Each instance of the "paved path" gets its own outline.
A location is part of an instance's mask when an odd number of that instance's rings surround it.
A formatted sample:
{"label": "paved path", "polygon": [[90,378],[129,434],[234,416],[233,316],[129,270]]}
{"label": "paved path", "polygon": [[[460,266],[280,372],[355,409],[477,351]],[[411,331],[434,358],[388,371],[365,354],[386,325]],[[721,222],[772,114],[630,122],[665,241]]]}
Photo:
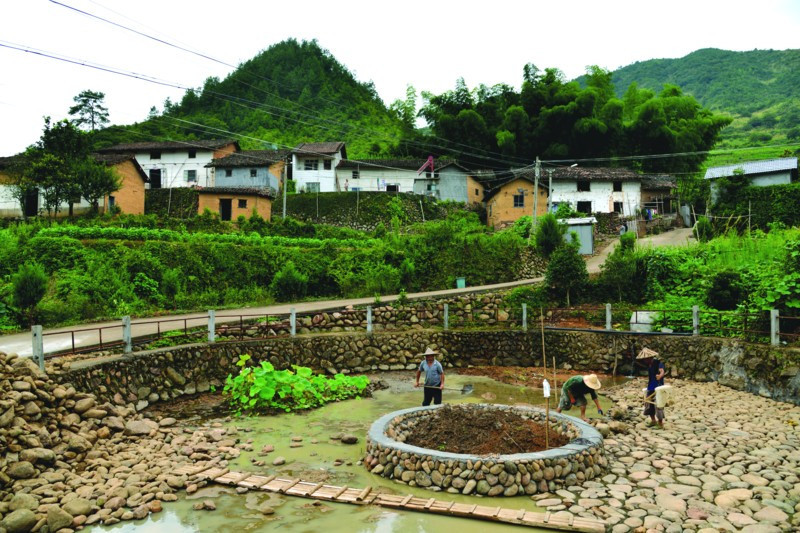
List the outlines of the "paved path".
{"label": "paved path", "polygon": [[[100,334],[105,343],[119,341],[122,337],[121,321],[117,320],[44,330],[44,348],[45,354],[71,348],[74,337],[75,348],[100,344]],[[237,322],[241,315],[263,316],[289,314],[293,307],[298,314],[328,310],[341,309],[349,305],[363,305],[373,303],[375,298],[358,298],[281,304],[263,307],[230,309],[217,311],[216,324]],[[148,317],[132,320],[132,336],[136,337],[156,334],[160,327],[160,332],[205,326],[207,322],[207,312],[154,317]],[[407,294],[408,299],[418,299],[497,290],[541,282],[543,277],[472,287]],[[637,241],[640,246],[675,246],[686,245],[691,235],[691,229],[677,229]],[[32,341],[30,331],[0,337],[0,352],[16,353],[22,356],[30,356],[32,352]],[[587,260],[587,270],[591,273],[598,273],[602,264],[620,240],[615,238],[603,251]],[[381,296],[381,302],[397,301],[398,295]]]}

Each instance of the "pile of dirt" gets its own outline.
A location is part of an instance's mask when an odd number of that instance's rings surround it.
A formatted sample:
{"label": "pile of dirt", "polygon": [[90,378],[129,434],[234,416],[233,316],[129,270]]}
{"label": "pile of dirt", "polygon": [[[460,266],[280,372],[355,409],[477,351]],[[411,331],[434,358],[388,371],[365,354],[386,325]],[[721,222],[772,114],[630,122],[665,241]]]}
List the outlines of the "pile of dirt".
{"label": "pile of dirt", "polygon": [[[445,405],[417,423],[405,440],[407,444],[430,449],[454,453],[479,455],[529,453],[547,449],[545,445],[546,438],[544,424],[525,419],[516,413],[504,410],[477,409],[468,405]],[[550,429],[549,434],[549,448],[562,446],[568,443],[568,438]]]}
{"label": "pile of dirt", "polygon": [[[459,375],[485,376],[506,384],[541,388],[543,379],[543,369],[539,367],[511,367],[489,366],[477,366],[469,368],[460,368],[455,372]],[[547,378],[552,388],[555,384],[560,388],[566,380],[575,375],[582,375],[588,373],[583,371],[558,369],[554,380],[552,368],[548,367],[547,372]],[[611,376],[606,374],[597,374],[606,389],[606,380],[612,380]]]}

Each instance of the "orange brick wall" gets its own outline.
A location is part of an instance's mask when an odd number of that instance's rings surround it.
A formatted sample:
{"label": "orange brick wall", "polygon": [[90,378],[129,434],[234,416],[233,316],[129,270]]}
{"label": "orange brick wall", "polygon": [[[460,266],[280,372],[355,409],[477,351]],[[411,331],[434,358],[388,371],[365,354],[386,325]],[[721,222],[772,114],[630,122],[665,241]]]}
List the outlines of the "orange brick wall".
{"label": "orange brick wall", "polygon": [[212,158],[217,159],[222,158],[235,152],[236,152],[236,147],[233,143],[226,145],[221,148],[214,150]]}
{"label": "orange brick wall", "polygon": [[[518,179],[504,185],[487,203],[487,224],[495,228],[506,227],[525,215],[531,216],[533,212],[533,200],[532,193],[535,185],[526,180]],[[537,215],[544,215],[547,211],[547,190],[540,185],[538,198]],[[525,195],[523,207],[514,208],[513,196],[518,193],[518,189],[522,189]]]}
{"label": "orange brick wall", "polygon": [[[145,202],[145,182],[137,170],[133,161],[128,160],[111,167],[119,174],[122,179],[122,187],[112,195],[115,199],[115,204],[120,208],[123,213],[130,214],[144,214]],[[104,208],[108,210],[109,202],[109,198],[107,195],[104,200]]]}
{"label": "orange brick wall", "polygon": [[[254,195],[241,194],[243,195],[229,194],[203,193],[199,195],[198,210],[198,214],[202,214],[206,208],[215,213],[220,213],[220,199],[231,199],[232,209],[231,220],[235,220],[241,215],[248,218],[252,215],[254,207],[259,216],[267,220],[271,220],[271,214],[272,202],[270,199]],[[245,208],[238,208],[239,200],[246,200],[247,204]]]}
{"label": "orange brick wall", "polygon": [[280,189],[284,188],[283,187],[283,176],[284,170],[286,163],[282,161],[271,164],[269,167],[268,172],[277,179]]}

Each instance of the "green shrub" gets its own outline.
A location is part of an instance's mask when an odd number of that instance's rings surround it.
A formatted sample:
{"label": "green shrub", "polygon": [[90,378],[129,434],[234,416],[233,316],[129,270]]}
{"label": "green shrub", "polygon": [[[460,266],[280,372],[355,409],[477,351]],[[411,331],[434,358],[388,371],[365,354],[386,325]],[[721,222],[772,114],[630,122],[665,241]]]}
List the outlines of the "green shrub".
{"label": "green shrub", "polygon": [[566,245],[558,248],[552,253],[545,276],[546,282],[556,290],[558,294],[566,296],[566,305],[571,306],[570,294],[575,291],[579,290],[585,285],[588,280],[588,274],[585,262],[574,245]]}
{"label": "green shrub", "polygon": [[42,299],[47,291],[48,277],[43,267],[40,264],[33,262],[22,264],[15,275],[12,278],[12,303],[19,310],[21,319],[20,326],[33,325],[35,316],[34,311],[37,305]]}
{"label": "green shrub", "polygon": [[731,270],[723,270],[713,274],[711,278],[711,282],[707,292],[705,300],[707,305],[713,309],[722,310],[735,310],[742,298],[741,276],[738,272]]}
{"label": "green shrub", "polygon": [[635,247],[636,235],[632,232],[626,232],[620,236],[620,241],[619,248],[625,252],[633,251]]}
{"label": "green shrub", "polygon": [[288,261],[275,275],[270,286],[270,290],[279,301],[289,301],[304,297],[306,293],[308,282],[308,276],[299,271],[295,266],[294,262]]}
{"label": "green shrub", "polygon": [[564,244],[564,235],[567,229],[565,225],[560,224],[553,214],[547,214],[540,217],[535,236],[536,247],[544,257],[550,257],[553,252]]}
{"label": "green shrub", "polygon": [[697,219],[693,232],[694,236],[698,241],[703,242],[708,242],[713,236],[713,231],[711,223],[706,217],[701,217]]}

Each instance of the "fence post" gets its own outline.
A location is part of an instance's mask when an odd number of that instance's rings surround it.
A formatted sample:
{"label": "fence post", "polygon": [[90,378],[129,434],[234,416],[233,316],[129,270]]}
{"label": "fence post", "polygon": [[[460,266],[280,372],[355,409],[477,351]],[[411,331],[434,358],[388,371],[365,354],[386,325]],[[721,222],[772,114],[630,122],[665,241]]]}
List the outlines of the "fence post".
{"label": "fence post", "polygon": [[292,337],[296,336],[296,312],[295,308],[291,308],[290,311],[290,334]]}
{"label": "fence post", "polygon": [[612,304],[608,303],[605,305],[606,313],[606,330],[611,330],[612,328],[612,314],[611,305]]}
{"label": "fence post", "polygon": [[523,331],[527,331],[528,330],[527,317],[527,304],[523,302],[522,307],[522,327]]}
{"label": "fence post", "polygon": [[124,348],[124,353],[132,353],[131,317],[129,316],[123,316],[122,319],[122,337]]}
{"label": "fence post", "polygon": [[776,346],[780,344],[780,340],[779,319],[779,311],[776,309],[772,309],[770,312],[770,324],[771,340],[771,344]]}
{"label": "fence post", "polygon": [[208,342],[211,343],[215,342],[215,310],[212,309],[208,311]]}
{"label": "fence post", "polygon": [[32,328],[32,351],[33,357],[38,363],[40,370],[44,371],[44,359],[43,344],[42,325],[34,325]]}
{"label": "fence post", "polygon": [[366,331],[368,335],[371,335],[373,330],[373,324],[372,307],[368,305],[367,310],[367,327]]}
{"label": "fence post", "polygon": [[692,308],[692,313],[693,335],[699,335],[699,327],[700,323],[699,318],[699,306],[695,304]]}
{"label": "fence post", "polygon": [[449,328],[449,304],[445,302],[444,307],[444,315],[443,319],[444,329],[446,332]]}

